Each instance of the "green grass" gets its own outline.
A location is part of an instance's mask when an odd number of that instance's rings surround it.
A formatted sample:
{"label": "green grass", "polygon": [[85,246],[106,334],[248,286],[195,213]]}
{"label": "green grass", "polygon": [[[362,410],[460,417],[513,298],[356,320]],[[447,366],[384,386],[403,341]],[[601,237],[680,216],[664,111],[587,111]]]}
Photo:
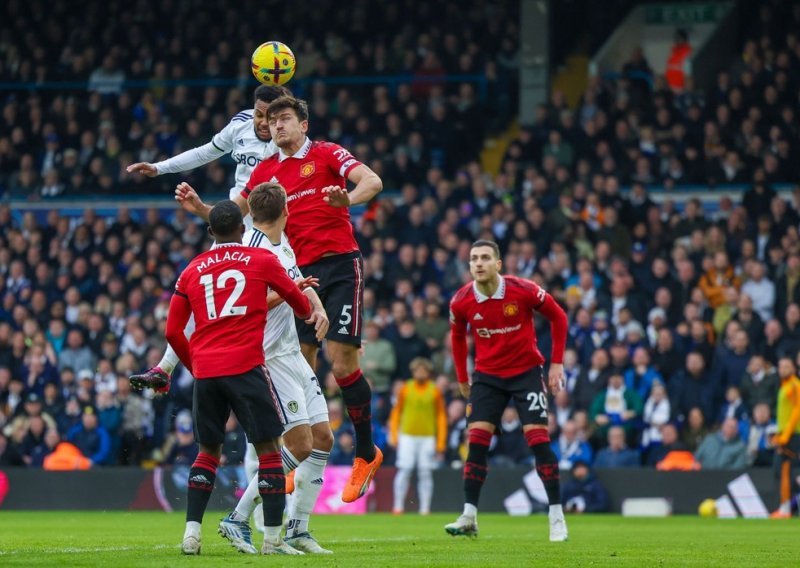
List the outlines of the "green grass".
{"label": "green grass", "polygon": [[481,534],[477,539],[454,538],[445,534],[442,527],[457,515],[437,514],[429,516],[372,514],[360,517],[320,516],[312,518],[312,529],[320,542],[335,551],[334,557],[267,557],[240,555],[215,533],[219,513],[209,512],[204,523],[202,557],[181,557],[179,544],[183,531],[183,515],[141,512],[0,512],[0,566],[223,566],[247,565],[350,566],[365,568],[384,566],[451,566],[478,565],[496,568],[511,566],[705,566],[791,566],[797,564],[800,521],[780,521],[721,520],[680,517],[661,519],[636,519],[607,516],[568,517],[570,539],[568,543],[549,544],[546,516],[518,518],[484,513],[479,519]]}

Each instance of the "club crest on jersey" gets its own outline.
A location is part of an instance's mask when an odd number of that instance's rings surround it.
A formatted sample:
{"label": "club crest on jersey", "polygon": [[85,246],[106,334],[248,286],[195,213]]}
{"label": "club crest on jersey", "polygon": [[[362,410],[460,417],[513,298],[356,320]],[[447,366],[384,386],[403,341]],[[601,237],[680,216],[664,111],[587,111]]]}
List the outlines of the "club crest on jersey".
{"label": "club crest on jersey", "polygon": [[282,248],[283,253],[289,258],[294,258],[294,256],[292,252],[288,247],[284,246]]}
{"label": "club crest on jersey", "polygon": [[295,401],[290,401],[287,405],[287,406],[290,411],[290,412],[295,413],[298,411],[299,406],[297,402]]}
{"label": "club crest on jersey", "polygon": [[503,305],[503,312],[506,317],[513,317],[518,315],[519,311],[517,302],[510,302],[512,303],[507,303]]}
{"label": "club crest on jersey", "polygon": [[310,177],[315,171],[315,163],[312,161],[301,165],[300,169],[300,173],[301,177]]}

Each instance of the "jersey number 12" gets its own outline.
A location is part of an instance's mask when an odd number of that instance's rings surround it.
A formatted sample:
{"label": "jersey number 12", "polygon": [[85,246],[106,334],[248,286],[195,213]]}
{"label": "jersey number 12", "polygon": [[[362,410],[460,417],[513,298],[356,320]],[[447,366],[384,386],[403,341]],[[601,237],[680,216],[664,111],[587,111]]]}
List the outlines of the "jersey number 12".
{"label": "jersey number 12", "polygon": [[202,284],[205,290],[205,297],[208,319],[213,320],[220,317],[245,315],[247,308],[246,306],[236,306],[235,304],[243,292],[245,287],[246,281],[244,274],[237,270],[227,270],[219,275],[216,285],[217,289],[225,289],[227,281],[232,279],[236,282],[233,290],[224,305],[220,316],[218,316],[215,303],[213,275],[207,274],[200,278],[200,284]]}

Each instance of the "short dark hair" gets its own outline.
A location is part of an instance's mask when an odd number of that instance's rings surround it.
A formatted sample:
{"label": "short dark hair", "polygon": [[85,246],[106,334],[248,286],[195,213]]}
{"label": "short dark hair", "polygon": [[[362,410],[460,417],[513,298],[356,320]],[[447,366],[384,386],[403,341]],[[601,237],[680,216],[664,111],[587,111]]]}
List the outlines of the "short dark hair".
{"label": "short dark hair", "polygon": [[224,200],[217,203],[210,211],[208,220],[210,229],[217,239],[234,236],[240,230],[243,223],[242,213],[238,205],[230,200]]}
{"label": "short dark hair", "polygon": [[280,218],[286,204],[286,194],[284,189],[279,183],[273,182],[265,182],[256,186],[251,192],[248,198],[248,202],[254,223],[269,222],[273,222]]}
{"label": "short dark hair", "polygon": [[482,239],[476,241],[472,243],[471,248],[472,249],[479,247],[488,247],[492,249],[496,258],[500,260],[500,250],[498,244],[493,241]]}
{"label": "short dark hair", "polygon": [[271,102],[267,113],[267,117],[270,118],[282,111],[289,109],[294,111],[300,121],[307,121],[309,117],[308,105],[304,100],[296,98],[290,95],[283,95]]}
{"label": "short dark hair", "polygon": [[262,84],[254,90],[254,100],[269,103],[271,103],[275,100],[283,96],[291,96],[291,92],[286,87]]}

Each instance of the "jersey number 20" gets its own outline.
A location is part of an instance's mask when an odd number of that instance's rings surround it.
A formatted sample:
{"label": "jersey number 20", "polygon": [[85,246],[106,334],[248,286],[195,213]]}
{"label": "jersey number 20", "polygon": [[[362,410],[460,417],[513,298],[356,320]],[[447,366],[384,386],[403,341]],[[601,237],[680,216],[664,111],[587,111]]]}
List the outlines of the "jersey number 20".
{"label": "jersey number 20", "polygon": [[247,308],[246,306],[236,306],[235,304],[243,292],[245,287],[246,281],[244,274],[237,270],[227,270],[219,275],[216,285],[217,289],[225,289],[227,281],[232,279],[236,282],[234,288],[224,305],[220,316],[217,313],[214,296],[214,286],[213,277],[210,273],[205,275],[200,278],[200,282],[203,286],[205,290],[205,296],[208,319],[213,320],[219,317],[236,316],[245,315]]}

